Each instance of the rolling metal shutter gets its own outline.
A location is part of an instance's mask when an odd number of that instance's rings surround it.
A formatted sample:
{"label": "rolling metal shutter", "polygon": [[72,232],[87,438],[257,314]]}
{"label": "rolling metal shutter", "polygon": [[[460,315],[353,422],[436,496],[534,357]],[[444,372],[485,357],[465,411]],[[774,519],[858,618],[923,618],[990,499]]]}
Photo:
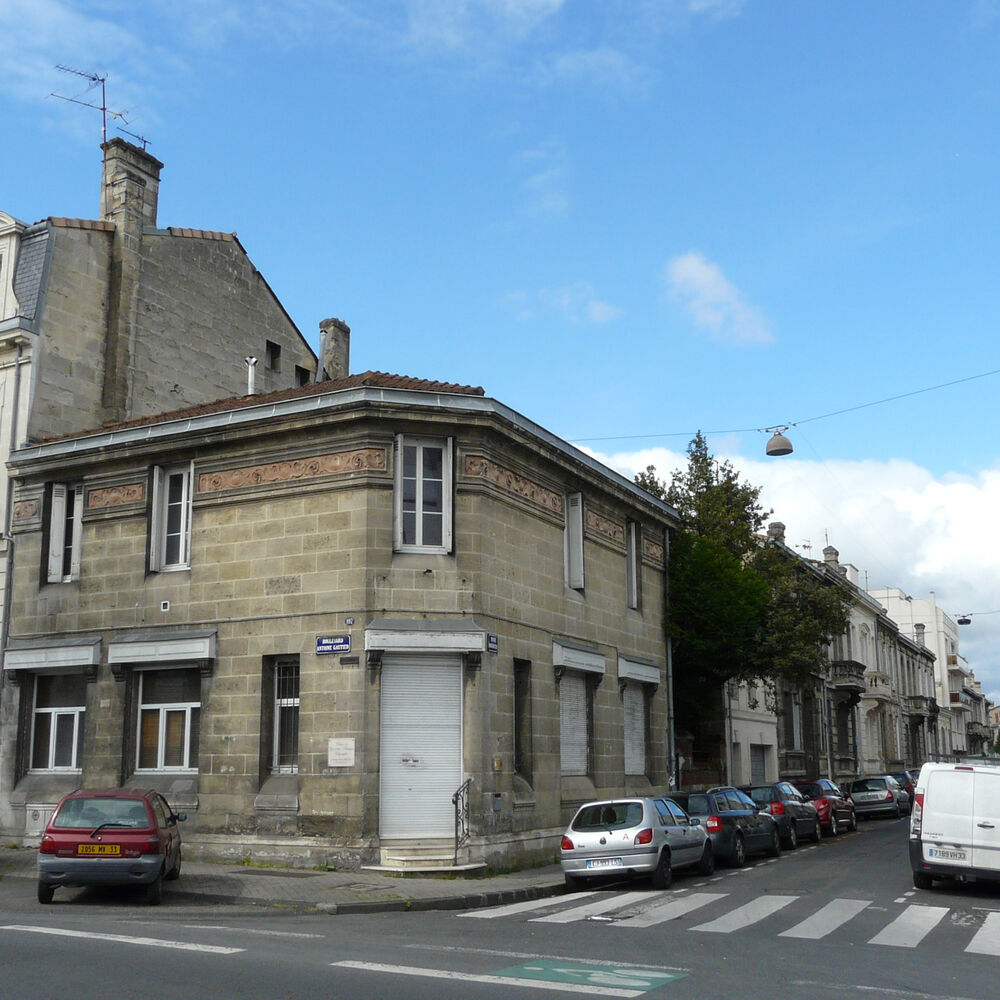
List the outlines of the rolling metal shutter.
{"label": "rolling metal shutter", "polygon": [[588,774],[589,753],[587,697],[587,678],[583,673],[567,669],[559,684],[561,773],[566,776]]}
{"label": "rolling metal shutter", "polygon": [[643,685],[632,682],[627,682],[623,691],[625,775],[643,775],[646,771],[646,700]]}
{"label": "rolling metal shutter", "polygon": [[454,810],[451,797],[463,781],[462,752],[462,662],[459,656],[407,655],[384,655],[381,674],[380,779],[380,835],[387,838],[428,838],[451,837],[454,832]]}

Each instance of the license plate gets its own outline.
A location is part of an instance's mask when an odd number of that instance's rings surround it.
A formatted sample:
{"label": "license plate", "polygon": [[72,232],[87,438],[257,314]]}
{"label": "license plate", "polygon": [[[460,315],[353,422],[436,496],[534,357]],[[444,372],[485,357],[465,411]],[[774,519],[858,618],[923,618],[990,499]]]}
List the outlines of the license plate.
{"label": "license plate", "polygon": [[962,861],[966,860],[966,851],[962,850],[951,850],[935,848],[928,848],[928,856],[945,860],[958,860]]}
{"label": "license plate", "polygon": [[77,846],[77,855],[120,855],[121,851],[120,845],[116,844],[112,845],[108,844],[90,845],[84,845],[82,844]]}
{"label": "license plate", "polygon": [[618,857],[611,858],[589,859],[587,865],[588,869],[613,868],[622,866],[622,859]]}

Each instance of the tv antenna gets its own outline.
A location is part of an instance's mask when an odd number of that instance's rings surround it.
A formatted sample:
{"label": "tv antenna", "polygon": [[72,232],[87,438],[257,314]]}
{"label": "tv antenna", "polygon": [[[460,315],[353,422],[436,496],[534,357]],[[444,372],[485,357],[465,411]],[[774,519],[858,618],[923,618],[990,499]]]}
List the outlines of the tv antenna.
{"label": "tv antenna", "polygon": [[112,119],[121,119],[125,124],[129,123],[125,116],[127,112],[118,112],[110,110],[106,103],[106,82],[107,76],[83,71],[62,65],[57,65],[55,68],[61,71],[79,76],[91,81],[91,90],[100,83],[101,91],[101,104],[99,105],[52,92],[49,95],[66,101],[94,109],[102,112],[102,144],[107,142],[107,121],[109,113]]}
{"label": "tv antenna", "polygon": [[116,130],[123,134],[134,138],[137,142],[141,142],[143,151],[146,151],[148,142],[149,140],[145,137],[129,131],[120,127]]}

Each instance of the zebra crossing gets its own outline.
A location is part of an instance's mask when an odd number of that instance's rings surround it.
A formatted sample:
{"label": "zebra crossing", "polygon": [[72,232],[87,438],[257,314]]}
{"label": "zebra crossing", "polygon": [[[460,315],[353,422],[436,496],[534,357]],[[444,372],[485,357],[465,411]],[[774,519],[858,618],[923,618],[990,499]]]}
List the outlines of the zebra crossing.
{"label": "zebra crossing", "polygon": [[[901,900],[902,908],[897,912],[876,905],[876,900],[859,898],[833,898],[804,915],[801,906],[815,903],[808,894],[767,893],[738,904],[731,893],[723,891],[643,891],[621,892],[586,891],[565,896],[531,900],[461,913],[462,918],[483,920],[518,918],[533,923],[564,924],[597,919],[616,929],[653,928],[690,915],[696,922],[683,924],[683,931],[704,934],[734,934],[759,925],[783,938],[820,941],[845,929],[858,917],[884,913],[886,923],[871,937],[872,925],[862,932],[868,945],[913,949],[938,928],[946,925],[951,908]],[[1000,908],[988,910],[963,950],[970,954],[1000,956]]]}

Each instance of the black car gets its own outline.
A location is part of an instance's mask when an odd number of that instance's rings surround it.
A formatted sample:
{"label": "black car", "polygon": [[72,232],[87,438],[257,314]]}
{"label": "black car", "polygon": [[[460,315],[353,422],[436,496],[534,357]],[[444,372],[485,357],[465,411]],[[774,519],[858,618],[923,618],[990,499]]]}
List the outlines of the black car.
{"label": "black car", "polygon": [[794,850],[800,838],[808,838],[818,843],[822,836],[822,828],[817,808],[789,782],[784,781],[765,785],[741,786],[742,790],[765,812],[769,813],[776,820],[784,846]]}
{"label": "black car", "polygon": [[780,833],[774,817],[760,809],[749,796],[734,786],[713,787],[703,792],[678,792],[670,795],[691,817],[701,820],[711,839],[715,856],[736,867],[742,867],[750,853],[763,851],[773,858],[781,853]]}

